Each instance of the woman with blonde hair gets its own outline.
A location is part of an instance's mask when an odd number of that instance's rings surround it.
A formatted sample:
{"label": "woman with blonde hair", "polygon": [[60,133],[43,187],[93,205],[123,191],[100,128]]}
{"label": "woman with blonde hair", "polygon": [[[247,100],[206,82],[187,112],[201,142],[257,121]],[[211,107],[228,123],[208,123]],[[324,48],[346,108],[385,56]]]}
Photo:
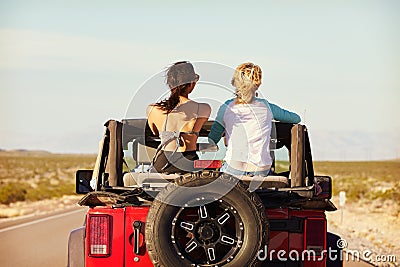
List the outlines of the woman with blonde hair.
{"label": "woman with blonde hair", "polygon": [[299,123],[301,119],[298,115],[292,112],[285,110],[274,104],[270,103],[265,99],[256,97],[259,88],[261,84],[262,72],[259,66],[252,63],[243,63],[236,68],[231,83],[236,89],[235,93],[236,97],[227,101],[219,108],[216,119],[211,129],[209,136],[211,142],[218,143],[225,131],[227,150],[225,158],[225,163],[222,170],[230,174],[238,176],[243,175],[255,175],[266,176],[269,174],[272,163],[269,146],[272,126],[272,120],[290,123]]}

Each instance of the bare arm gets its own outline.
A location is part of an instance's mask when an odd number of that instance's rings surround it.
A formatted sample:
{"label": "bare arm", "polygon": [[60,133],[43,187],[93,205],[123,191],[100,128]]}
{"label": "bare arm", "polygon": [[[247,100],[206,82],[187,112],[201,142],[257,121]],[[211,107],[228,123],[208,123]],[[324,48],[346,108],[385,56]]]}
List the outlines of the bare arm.
{"label": "bare arm", "polygon": [[149,105],[146,110],[147,120],[148,118],[148,123],[150,128],[153,133],[154,134],[158,136],[159,134],[159,132],[154,122],[154,119],[153,119],[156,114],[154,113],[157,113],[158,109],[152,105]]}

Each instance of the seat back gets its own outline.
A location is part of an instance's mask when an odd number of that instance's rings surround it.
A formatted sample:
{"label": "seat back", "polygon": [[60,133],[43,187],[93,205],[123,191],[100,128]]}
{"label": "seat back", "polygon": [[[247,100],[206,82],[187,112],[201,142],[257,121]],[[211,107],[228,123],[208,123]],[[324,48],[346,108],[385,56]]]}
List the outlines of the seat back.
{"label": "seat back", "polygon": [[[124,186],[128,187],[133,186],[137,186],[142,187],[146,185],[153,187],[164,187],[170,182],[171,182],[180,176],[179,174],[166,174],[143,172],[144,173],[134,172],[125,173],[123,180],[124,180]],[[257,189],[272,188],[284,188],[289,187],[289,181],[287,177],[283,176],[265,176],[267,177],[259,176],[244,176],[240,178],[243,182],[249,186],[249,190],[253,191]]]}
{"label": "seat back", "polygon": [[142,165],[142,164],[146,165],[150,165],[151,164],[156,152],[156,149],[145,145],[140,143],[140,142],[135,141],[134,143],[133,141],[133,153],[134,153],[133,157],[136,161],[138,165]]}
{"label": "seat back", "polygon": [[137,186],[142,187],[150,186],[153,187],[165,187],[168,183],[173,181],[174,180],[179,177],[179,174],[164,174],[158,173],[142,172],[130,172],[124,174],[124,179],[123,177],[125,187]]}

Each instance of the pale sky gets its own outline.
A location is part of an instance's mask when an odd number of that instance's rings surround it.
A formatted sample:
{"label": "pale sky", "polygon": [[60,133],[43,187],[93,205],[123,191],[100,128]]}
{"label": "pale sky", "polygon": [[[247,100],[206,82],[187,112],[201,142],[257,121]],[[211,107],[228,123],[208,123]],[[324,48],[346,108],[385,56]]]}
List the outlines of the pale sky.
{"label": "pale sky", "polygon": [[[314,158],[322,160],[354,160],[387,159],[400,157],[400,104],[400,27],[400,2],[395,0],[281,1],[169,1],[44,1],[0,1],[0,149],[36,149],[72,153],[96,153],[98,142],[104,130],[102,125],[110,118],[123,119],[135,93],[153,76],[175,61],[212,62],[233,68],[242,62],[251,61],[263,68],[263,83],[260,90],[268,100],[301,115],[310,132]],[[228,96],[217,91],[201,90],[201,83],[194,95],[199,98],[210,98],[224,101]],[[160,97],[156,90],[148,90],[147,98],[139,104],[144,106]],[[129,111],[129,117],[136,115]]]}

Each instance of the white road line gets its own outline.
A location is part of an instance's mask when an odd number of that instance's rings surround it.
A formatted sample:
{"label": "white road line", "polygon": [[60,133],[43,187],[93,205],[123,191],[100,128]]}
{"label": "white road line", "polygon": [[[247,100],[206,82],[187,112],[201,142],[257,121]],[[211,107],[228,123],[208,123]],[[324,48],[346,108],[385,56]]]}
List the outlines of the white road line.
{"label": "white road line", "polygon": [[65,213],[60,214],[48,217],[21,224],[1,229],[0,228],[0,233],[4,232],[9,231],[20,228],[39,223],[46,221],[63,217],[80,212],[83,212],[82,208],[78,210],[76,210]]}

